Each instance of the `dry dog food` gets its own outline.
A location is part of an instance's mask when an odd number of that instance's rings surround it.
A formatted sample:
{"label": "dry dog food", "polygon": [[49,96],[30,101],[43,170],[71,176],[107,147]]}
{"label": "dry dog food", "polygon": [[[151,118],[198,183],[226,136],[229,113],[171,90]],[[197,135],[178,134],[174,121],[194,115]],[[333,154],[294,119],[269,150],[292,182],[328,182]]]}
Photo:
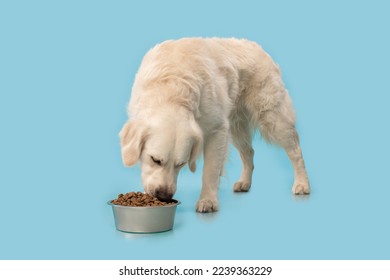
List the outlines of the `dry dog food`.
{"label": "dry dog food", "polygon": [[114,204],[124,206],[135,206],[139,207],[152,206],[164,206],[173,204],[177,203],[174,201],[164,202],[157,199],[157,198],[150,195],[139,192],[128,192],[130,193],[123,194],[119,194],[117,199],[115,199],[111,202]]}

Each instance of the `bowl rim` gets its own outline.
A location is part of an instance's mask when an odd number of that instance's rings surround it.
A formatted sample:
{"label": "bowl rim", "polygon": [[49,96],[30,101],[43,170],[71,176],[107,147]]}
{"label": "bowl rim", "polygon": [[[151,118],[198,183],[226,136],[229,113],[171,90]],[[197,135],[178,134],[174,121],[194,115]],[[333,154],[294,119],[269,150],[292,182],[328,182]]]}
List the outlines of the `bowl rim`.
{"label": "bowl rim", "polygon": [[175,207],[181,204],[182,203],[178,200],[174,199],[171,200],[177,203],[171,204],[160,206],[126,206],[115,204],[114,204],[111,202],[115,199],[110,199],[112,200],[107,201],[107,204],[113,207],[124,208],[136,209],[151,208],[166,208]]}

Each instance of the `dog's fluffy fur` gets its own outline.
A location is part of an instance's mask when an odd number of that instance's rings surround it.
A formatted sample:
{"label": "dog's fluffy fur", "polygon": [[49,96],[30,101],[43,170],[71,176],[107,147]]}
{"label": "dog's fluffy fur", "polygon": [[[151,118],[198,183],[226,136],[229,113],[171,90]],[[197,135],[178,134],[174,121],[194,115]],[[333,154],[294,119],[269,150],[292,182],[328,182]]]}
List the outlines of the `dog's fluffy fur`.
{"label": "dog's fluffy fur", "polygon": [[269,142],[277,144],[285,149],[293,165],[295,178],[292,190],[294,194],[308,194],[310,190],[307,176],[295,126],[295,115],[289,95],[282,82],[280,70],[267,53],[256,43],[245,40],[212,38],[208,39],[194,38],[166,41],[156,46],[145,55],[134,82],[129,109],[129,121],[125,124],[120,133],[123,160],[125,165],[131,166],[140,160],[144,188],[146,192],[164,199],[170,199],[176,191],[177,177],[180,168],[187,163],[193,172],[196,168],[196,159],[203,151],[204,163],[201,194],[195,210],[201,212],[218,211],[218,199],[217,190],[227,153],[229,134],[243,161],[241,178],[234,184],[233,190],[237,192],[248,191],[251,185],[253,166],[252,134],[258,128],[262,136]]}

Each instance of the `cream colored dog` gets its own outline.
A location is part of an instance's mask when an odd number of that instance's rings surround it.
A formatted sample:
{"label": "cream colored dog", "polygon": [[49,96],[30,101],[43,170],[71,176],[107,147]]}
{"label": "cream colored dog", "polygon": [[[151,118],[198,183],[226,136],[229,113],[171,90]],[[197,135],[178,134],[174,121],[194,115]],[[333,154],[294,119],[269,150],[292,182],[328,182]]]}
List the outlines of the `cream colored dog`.
{"label": "cream colored dog", "polygon": [[280,70],[267,53],[256,43],[245,40],[212,38],[208,39],[194,38],[186,38],[181,40],[163,42],[152,49],[145,55],[134,82],[129,107],[129,121],[125,124],[120,133],[123,163],[132,167],[139,159],[142,171],[142,179],[145,191],[162,199],[170,199],[176,191],[178,173],[183,166],[188,163],[190,170],[195,171],[197,158],[203,151],[204,163],[201,194],[196,207],[197,212],[210,212],[218,210],[218,188],[228,148],[229,134],[242,160],[242,173],[240,179],[233,186],[235,192],[246,192],[250,188],[254,166],[253,161],[252,136],[255,130],[259,129],[262,136],[268,141],[279,145],[285,149],[294,168],[295,178],[292,190],[294,194],[308,194],[310,190],[309,184],[295,126],[295,116],[291,101],[282,81]]}

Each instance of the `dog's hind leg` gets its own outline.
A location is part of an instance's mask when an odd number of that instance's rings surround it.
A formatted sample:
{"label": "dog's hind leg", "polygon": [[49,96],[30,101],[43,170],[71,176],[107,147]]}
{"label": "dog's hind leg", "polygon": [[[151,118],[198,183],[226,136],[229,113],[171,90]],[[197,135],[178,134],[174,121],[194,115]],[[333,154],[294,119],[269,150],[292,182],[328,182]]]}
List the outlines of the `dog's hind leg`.
{"label": "dog's hind leg", "polygon": [[286,91],[282,90],[280,94],[281,98],[279,99],[280,103],[275,106],[271,109],[258,114],[257,117],[257,122],[261,133],[266,141],[277,144],[284,148],[293,166],[295,178],[292,190],[294,194],[310,194],[310,187],[300,146],[298,134],[295,127],[295,116],[290,99]]}
{"label": "dog's hind leg", "polygon": [[252,133],[249,120],[246,115],[241,111],[240,113],[236,112],[231,114],[230,121],[230,131],[233,143],[239,152],[242,163],[242,169],[240,179],[234,184],[233,189],[236,192],[246,192],[250,190],[252,179],[252,175],[254,168],[253,161],[254,151],[252,147]]}

